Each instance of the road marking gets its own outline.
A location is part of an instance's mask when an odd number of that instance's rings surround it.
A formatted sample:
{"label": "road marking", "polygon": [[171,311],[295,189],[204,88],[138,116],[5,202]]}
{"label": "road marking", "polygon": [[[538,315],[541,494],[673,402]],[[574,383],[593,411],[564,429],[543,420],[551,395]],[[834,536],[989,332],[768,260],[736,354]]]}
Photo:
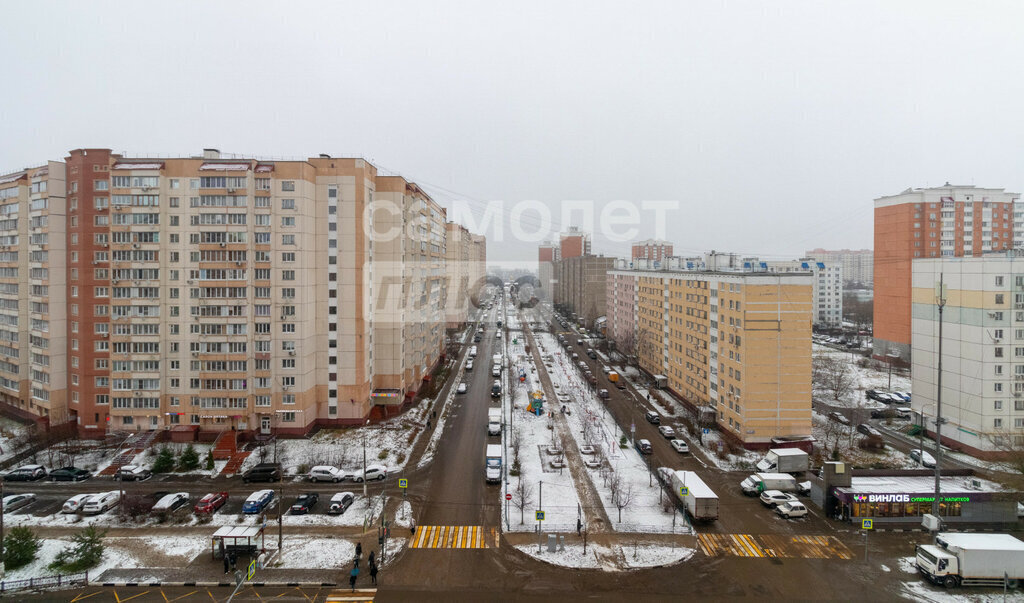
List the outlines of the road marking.
{"label": "road marking", "polygon": [[105,592],[101,590],[92,593],[86,594],[81,594],[70,600],[70,603],[75,603],[78,601],[90,598],[91,597]]}
{"label": "road marking", "polygon": [[852,552],[841,542],[833,536],[821,535],[783,535],[767,534],[763,535],[698,533],[698,545],[702,552],[708,557],[727,556],[769,558],[843,559],[848,560],[853,558]]}
{"label": "road marking", "polygon": [[332,591],[326,596],[325,601],[327,603],[362,602],[370,602],[374,601],[376,591],[375,587],[370,589],[357,589],[354,593],[348,590],[336,590]]}
{"label": "road marking", "polygon": [[[435,548],[472,549],[489,548],[485,538],[484,528],[480,526],[421,526],[417,528],[418,534],[410,541],[409,548]],[[490,533],[495,534],[493,527]]]}
{"label": "road marking", "polygon": [[123,599],[118,595],[116,590],[114,590],[115,600],[120,603],[131,600],[149,593],[149,591],[147,590],[129,597]]}
{"label": "road marking", "polygon": [[166,603],[170,603],[190,596],[194,594],[199,591],[193,591],[189,593],[179,596],[173,599],[168,599],[166,594],[161,590],[161,594],[164,598]]}

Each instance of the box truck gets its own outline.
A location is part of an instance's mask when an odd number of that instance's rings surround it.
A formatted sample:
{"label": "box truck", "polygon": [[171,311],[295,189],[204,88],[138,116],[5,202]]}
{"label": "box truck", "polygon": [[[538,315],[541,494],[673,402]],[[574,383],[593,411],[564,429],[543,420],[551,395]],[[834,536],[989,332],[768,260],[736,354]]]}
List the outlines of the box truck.
{"label": "box truck", "polygon": [[494,354],[492,357],[492,364],[500,366],[502,363],[502,356],[499,352],[498,354]]}
{"label": "box truck", "polygon": [[487,444],[485,451],[485,477],[487,483],[499,483],[502,478],[502,454],[501,445],[495,444]]}
{"label": "box truck", "polygon": [[681,501],[692,518],[696,521],[711,521],[718,519],[719,509],[719,501],[717,496],[699,477],[694,471],[674,471],[671,477],[671,483],[675,494]]}
{"label": "box truck", "polygon": [[500,408],[489,408],[488,413],[488,435],[500,435],[502,426],[502,414]]}
{"label": "box truck", "polygon": [[756,468],[760,472],[795,473],[809,471],[809,455],[802,450],[794,448],[782,448],[780,449],[770,449],[765,457],[757,463]]}
{"label": "box truck", "polygon": [[778,490],[784,492],[796,492],[798,489],[796,478],[791,475],[784,473],[756,473],[743,480],[740,484],[744,494],[752,496],[757,495],[766,490]]}
{"label": "box truck", "polygon": [[938,533],[935,544],[917,545],[916,550],[916,564],[920,572],[934,583],[950,588],[961,584],[969,586],[1003,586],[1004,579],[1011,581],[1013,585],[1019,585],[1019,581],[1024,579],[1024,542],[1008,534],[952,533]]}

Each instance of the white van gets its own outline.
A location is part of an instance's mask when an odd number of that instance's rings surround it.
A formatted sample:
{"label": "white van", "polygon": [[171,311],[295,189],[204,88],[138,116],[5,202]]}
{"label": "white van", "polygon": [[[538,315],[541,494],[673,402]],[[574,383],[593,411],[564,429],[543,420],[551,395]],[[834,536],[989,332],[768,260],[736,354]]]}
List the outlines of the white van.
{"label": "white van", "polygon": [[470,358],[475,358],[477,355],[477,345],[476,347],[475,345],[470,348],[469,355]]}
{"label": "white van", "polygon": [[89,515],[100,514],[114,507],[120,503],[120,491],[110,491],[105,493],[97,494],[93,496],[81,506],[81,513]]}

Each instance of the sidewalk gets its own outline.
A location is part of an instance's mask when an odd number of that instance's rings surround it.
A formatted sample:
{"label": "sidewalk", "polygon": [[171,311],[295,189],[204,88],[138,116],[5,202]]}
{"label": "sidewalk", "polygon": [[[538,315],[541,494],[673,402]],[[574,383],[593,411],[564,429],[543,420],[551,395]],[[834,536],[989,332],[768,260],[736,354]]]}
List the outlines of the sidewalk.
{"label": "sidewalk", "polygon": [[[110,569],[89,581],[95,586],[109,583],[122,584],[126,583],[139,584],[161,583],[162,585],[177,584],[191,585],[200,583],[207,584],[222,584],[235,585],[233,573],[224,574],[220,567],[189,566],[184,568],[162,568]],[[293,569],[265,568],[257,571],[251,583],[256,584],[337,585],[347,583],[348,567],[335,570]],[[245,572],[244,565],[240,559],[238,569]]]}

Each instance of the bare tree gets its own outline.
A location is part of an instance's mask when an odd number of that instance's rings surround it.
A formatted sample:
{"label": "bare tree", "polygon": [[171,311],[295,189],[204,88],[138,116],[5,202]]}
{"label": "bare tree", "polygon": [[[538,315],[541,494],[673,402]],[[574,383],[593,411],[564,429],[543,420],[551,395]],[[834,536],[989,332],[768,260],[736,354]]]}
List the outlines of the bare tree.
{"label": "bare tree", "polygon": [[1024,430],[1017,429],[1015,430],[1002,430],[997,433],[988,435],[989,440],[1000,453],[1003,462],[1007,465],[1014,471],[1024,477]]}
{"label": "bare tree", "polygon": [[833,458],[838,458],[839,450],[839,443],[842,437],[847,435],[846,426],[830,418],[827,418],[822,428],[823,436],[823,440],[826,452]]}
{"label": "bare tree", "polygon": [[525,508],[529,507],[533,502],[533,488],[532,483],[527,482],[520,477],[515,487],[512,492],[512,497],[511,502],[521,513],[521,526],[525,521]]}
{"label": "bare tree", "polygon": [[813,358],[813,377],[817,386],[831,393],[833,399],[838,401],[853,390],[855,383],[855,376],[847,364],[840,359],[833,355],[819,354]]}
{"label": "bare tree", "polygon": [[518,475],[521,465],[520,463],[521,459],[522,437],[519,429],[513,429],[510,440],[510,444],[513,456],[512,468]]}
{"label": "bare tree", "polygon": [[583,442],[587,445],[591,445],[594,434],[595,428],[592,421],[583,415],[582,420],[582,429],[581,427]]}
{"label": "bare tree", "polygon": [[612,496],[612,501],[618,511],[618,523],[622,521],[621,517],[623,509],[630,505],[634,496],[633,483],[624,483],[620,475],[616,473],[612,478],[610,487]]}

